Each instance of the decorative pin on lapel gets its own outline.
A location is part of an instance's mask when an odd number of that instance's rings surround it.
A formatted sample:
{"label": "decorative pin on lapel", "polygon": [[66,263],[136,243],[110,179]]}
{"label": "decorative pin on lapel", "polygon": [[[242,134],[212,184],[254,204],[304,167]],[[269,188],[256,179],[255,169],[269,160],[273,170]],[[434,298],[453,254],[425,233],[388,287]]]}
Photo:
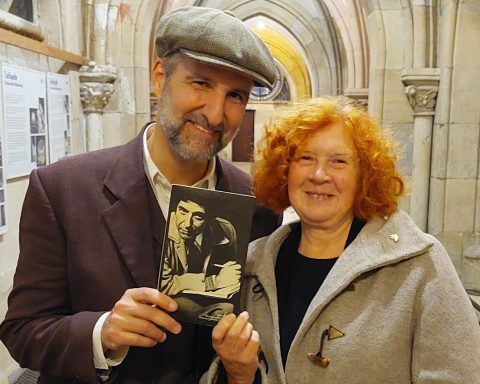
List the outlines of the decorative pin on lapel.
{"label": "decorative pin on lapel", "polygon": [[398,242],[399,238],[398,234],[394,233],[394,234],[389,235],[389,239],[393,240],[394,242]]}
{"label": "decorative pin on lapel", "polygon": [[341,331],[329,324],[329,329],[323,330],[321,337],[320,348],[317,354],[309,353],[307,355],[310,361],[311,361],[315,364],[320,366],[324,368],[328,367],[330,360],[322,355],[325,337],[328,336],[328,341],[333,340],[345,336],[345,334]]}
{"label": "decorative pin on lapel", "polygon": [[344,333],[334,327],[330,325],[329,327],[328,334],[328,340],[331,340],[343,337],[344,335],[345,337]]}

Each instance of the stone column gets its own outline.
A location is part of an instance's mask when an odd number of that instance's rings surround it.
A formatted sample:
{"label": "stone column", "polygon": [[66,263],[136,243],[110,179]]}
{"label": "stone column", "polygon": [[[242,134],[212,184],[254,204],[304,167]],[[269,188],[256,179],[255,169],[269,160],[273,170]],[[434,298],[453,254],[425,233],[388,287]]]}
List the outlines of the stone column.
{"label": "stone column", "polygon": [[403,70],[401,76],[402,81],[405,87],[405,93],[413,110],[414,118],[413,141],[412,172],[410,210],[410,214],[418,226],[426,232],[427,226],[431,168],[432,140],[433,122],[440,75],[440,70],[435,68],[420,68],[414,69]]}
{"label": "stone column", "polygon": [[114,91],[114,82],[117,77],[116,72],[116,68],[110,65],[98,65],[94,62],[91,62],[87,65],[83,66],[79,69],[80,87],[80,96],[84,112],[86,115],[86,150],[90,151],[103,148],[103,136],[102,117],[103,111]]}

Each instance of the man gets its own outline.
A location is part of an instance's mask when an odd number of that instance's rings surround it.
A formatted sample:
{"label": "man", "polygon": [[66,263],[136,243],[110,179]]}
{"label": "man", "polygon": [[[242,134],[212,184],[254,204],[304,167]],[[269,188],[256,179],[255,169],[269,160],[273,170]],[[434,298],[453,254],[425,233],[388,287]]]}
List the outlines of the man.
{"label": "man", "polygon": [[171,214],[169,223],[167,247],[162,265],[160,290],[170,296],[176,295],[186,290],[191,290],[201,292],[215,291],[227,288],[238,289],[241,266],[236,262],[237,252],[237,242],[235,229],[229,221],[218,217],[207,220],[205,209],[202,205],[190,200],[180,200],[175,211]]}
{"label": "man", "polygon": [[[189,7],[171,12],[160,19],[156,34],[156,46],[159,59],[155,62],[152,77],[159,103],[156,122],[145,127],[137,138],[126,145],[73,157],[33,171],[23,207],[20,228],[20,254],[6,318],[0,328],[0,338],[21,366],[41,371],[40,382],[96,382],[100,379],[125,383],[154,382],[175,384],[196,382],[211,359],[211,329],[179,323],[169,315],[178,307],[171,298],[156,289],[169,195],[173,183],[250,194],[250,177],[214,155],[233,138],[242,119],[250,91],[254,83],[271,87],[275,77],[275,67],[271,55],[260,39],[234,16],[215,9]],[[258,206],[253,222],[252,239],[270,233],[277,225],[279,217]]]}

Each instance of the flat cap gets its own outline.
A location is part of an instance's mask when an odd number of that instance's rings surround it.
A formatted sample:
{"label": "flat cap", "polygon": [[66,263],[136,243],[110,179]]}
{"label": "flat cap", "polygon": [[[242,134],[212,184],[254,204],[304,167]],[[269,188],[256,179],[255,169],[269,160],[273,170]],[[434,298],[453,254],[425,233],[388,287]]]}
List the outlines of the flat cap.
{"label": "flat cap", "polygon": [[217,66],[234,71],[251,79],[260,85],[272,89],[276,75],[276,67],[272,55],[262,40],[231,12],[205,7],[190,6],[176,9],[162,16],[157,24],[155,41],[157,54],[161,58],[166,57],[176,52],[180,51],[189,57],[207,64]]}

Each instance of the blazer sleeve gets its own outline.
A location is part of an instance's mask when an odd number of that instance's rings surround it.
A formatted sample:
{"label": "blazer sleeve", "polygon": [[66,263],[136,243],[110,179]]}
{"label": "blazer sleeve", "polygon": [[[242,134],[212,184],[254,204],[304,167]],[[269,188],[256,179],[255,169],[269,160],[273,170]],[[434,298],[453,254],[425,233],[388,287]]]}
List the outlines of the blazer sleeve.
{"label": "blazer sleeve", "polygon": [[36,169],[31,173],[29,185],[23,205],[20,222],[20,254],[14,279],[13,288],[8,300],[8,309],[6,317],[0,327],[0,338],[4,343],[12,356],[22,367],[27,367],[50,376],[71,377],[90,382],[98,382],[93,357],[92,334],[95,323],[104,312],[84,312],[72,313],[69,296],[67,249],[66,239],[56,217],[47,193]]}
{"label": "blazer sleeve", "polygon": [[423,271],[427,271],[423,285],[418,287],[415,303],[414,314],[414,329],[412,351],[412,380],[414,384],[452,383],[461,384],[480,383],[480,328],[471,304],[446,251],[440,243],[434,239],[435,244],[430,251],[429,265]]}

